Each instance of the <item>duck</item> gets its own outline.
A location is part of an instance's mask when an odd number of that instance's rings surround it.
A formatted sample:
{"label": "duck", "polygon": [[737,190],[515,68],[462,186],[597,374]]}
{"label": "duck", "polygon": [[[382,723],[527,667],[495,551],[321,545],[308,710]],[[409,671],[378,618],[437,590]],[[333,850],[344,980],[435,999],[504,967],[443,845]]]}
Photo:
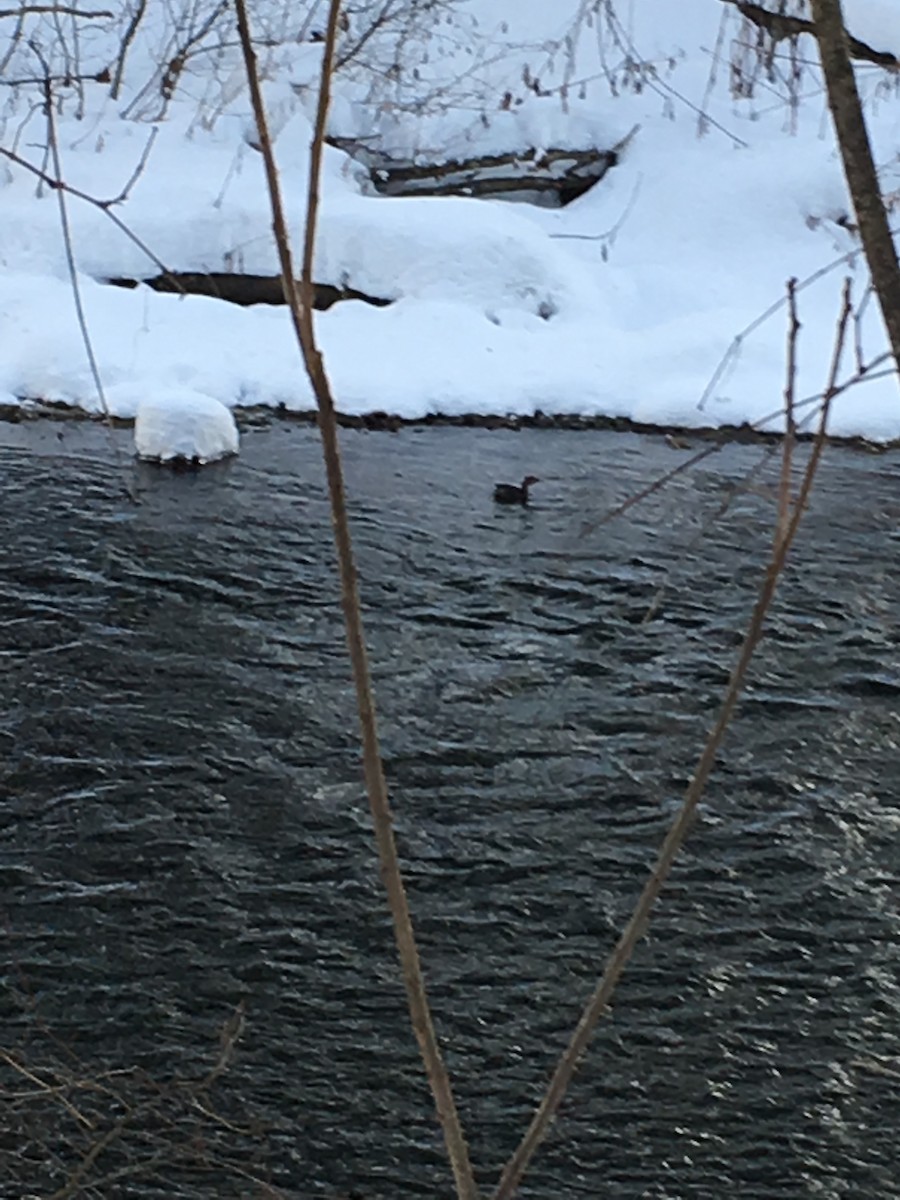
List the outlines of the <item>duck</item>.
{"label": "duck", "polygon": [[534,475],[528,475],[523,480],[521,486],[507,483],[497,483],[494,488],[493,498],[496,503],[502,504],[527,506],[529,499],[529,488],[540,480]]}

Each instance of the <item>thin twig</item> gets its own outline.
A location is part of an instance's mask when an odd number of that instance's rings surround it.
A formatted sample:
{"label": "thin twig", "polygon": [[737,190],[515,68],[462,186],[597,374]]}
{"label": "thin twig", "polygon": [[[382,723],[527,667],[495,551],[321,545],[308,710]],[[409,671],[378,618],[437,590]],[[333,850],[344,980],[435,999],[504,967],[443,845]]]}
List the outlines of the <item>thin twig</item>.
{"label": "thin twig", "polygon": [[[704,410],[715,389],[731,362],[737,355],[747,337],[758,329],[781,310],[787,301],[783,294],[738,333],[733,338],[716,367],[698,403],[698,409]],[[799,281],[796,291],[801,291],[813,285],[838,268],[850,264],[861,255],[861,249],[854,249],[835,258]],[[890,232],[894,235],[900,232],[900,226],[893,226]]]}
{"label": "thin twig", "polygon": [[74,1170],[65,1184],[50,1196],[47,1200],[67,1200],[81,1190],[82,1182],[100,1155],[121,1135],[127,1124],[131,1114],[127,1114],[117,1121],[102,1137],[95,1141]]}
{"label": "thin twig", "polygon": [[0,1057],[13,1069],[38,1087],[42,1093],[56,1096],[69,1113],[80,1123],[90,1129],[95,1129],[93,1122],[86,1116],[62,1094],[62,1085],[51,1085],[46,1083],[21,1063],[4,1050],[0,1049]]}
{"label": "thin twig", "polygon": [[789,315],[787,339],[787,361],[784,397],[785,430],[783,440],[782,470],[779,491],[779,502],[776,538],[781,539],[786,535],[791,512],[791,485],[793,452],[796,441],[796,421],[794,405],[796,390],[797,356],[797,343],[800,325],[797,313],[796,293],[797,279],[793,277],[788,280],[787,289]]}
{"label": "thin twig", "polygon": [[606,254],[606,248],[612,245],[634,206],[644,181],[643,173],[638,172],[631,193],[621,213],[613,225],[602,233],[592,235],[572,233],[551,233],[547,236],[552,239],[567,240],[600,241],[604,242],[603,253]]}
{"label": "thin twig", "polygon": [[152,148],[159,131],[159,125],[153,127],[144,148],[134,169],[119,194],[111,200],[107,202],[106,207],[123,203],[127,200],[132,189],[145,170]]}
{"label": "thin twig", "polygon": [[652,65],[642,58],[616,12],[610,8],[607,15],[608,25],[613,37],[628,60],[641,66],[643,84],[661,95],[670,95],[691,110],[709,126],[718,130],[731,140],[734,145],[746,148],[748,143],[719,122],[662,78]]}
{"label": "thin twig", "polygon": [[242,1127],[228,1120],[210,1108],[206,1106],[196,1097],[193,1098],[192,1104],[200,1113],[211,1121],[234,1133],[244,1136],[250,1136],[254,1131],[251,1127]]}
{"label": "thin twig", "polygon": [[312,268],[321,165],[341,0],[331,0],[324,46],[317,109],[310,162],[302,279],[297,287],[278,174],[260,86],[245,0],[235,0],[239,32],[272,208],[273,228],[279,255],[283,288],[304,362],[316,398],[341,582],[342,605],[355,686],[363,747],[363,765],[381,866],[381,875],[388,897],[412,1022],[440,1118],[459,1200],[475,1200],[478,1194],[460,1121],[432,1020],[393,832],[392,817],[378,739],[376,713],[360,606],[358,581],[347,512],[334,400],[316,340],[312,316]]}
{"label": "thin twig", "polygon": [[124,73],[127,54],[147,7],[147,0],[138,0],[131,18],[123,34],[118,53],[115,70],[110,90],[110,97],[116,101],[119,97]]}
{"label": "thin twig", "polygon": [[[729,510],[737,496],[755,491],[752,481],[764,471],[780,448],[778,444],[767,446],[758,460],[745,472],[740,481],[729,488],[726,495],[716,510],[706,520],[680,553],[683,557],[700,544],[713,528]],[[791,407],[794,413],[803,405],[811,409],[798,421],[794,419],[795,434],[803,431],[821,411],[821,403],[818,411],[810,406],[822,401],[824,395],[820,394],[799,403],[791,396]],[[660,584],[640,624],[647,624],[653,619],[662,601],[672,573],[670,569]],[[862,381],[868,368],[864,363],[859,374],[841,384],[833,385],[830,394],[833,398],[854,384]],[[885,352],[884,358],[891,358],[890,352]],[[880,377],[877,373],[872,378]]]}
{"label": "thin twig", "polygon": [[52,88],[48,71],[44,81],[45,113],[47,120],[48,144],[55,176],[61,228],[67,265],[78,322],[98,397],[105,416],[109,418],[110,414],[85,316],[78,279],[64,189],[59,186],[62,179],[62,170],[54,118]]}
{"label": "thin twig", "polygon": [[229,1066],[234,1054],[235,1045],[242,1035],[245,1023],[245,1002],[241,1000],[225,1022],[220,1032],[220,1049],[215,1062],[209,1072],[198,1086],[201,1091],[208,1090]]}
{"label": "thin twig", "polygon": [[108,10],[84,10],[71,6],[34,4],[15,9],[0,9],[0,18],[18,17],[24,14],[43,14],[66,15],[81,18],[91,19],[96,18],[113,18],[115,14]]}
{"label": "thin twig", "polygon": [[678,476],[721,449],[720,443],[715,442],[692,455],[635,492],[631,493],[626,499],[606,512],[597,520],[582,524],[580,532],[582,537],[625,513],[633,507],[657,492]]}
{"label": "thin twig", "polygon": [[[662,489],[677,476],[720,451],[724,443],[720,441],[716,441],[662,474],[593,521],[584,523],[579,531],[583,536],[610,522]],[[839,383],[834,384],[830,393],[832,399],[858,385],[896,374],[896,367],[880,372],[875,371],[876,367],[893,360],[893,354],[887,350],[859,368],[853,375]],[[795,418],[795,431],[800,431],[810,420],[811,413],[798,422],[795,416],[799,411],[813,409],[823,401],[826,393],[818,392],[800,399],[792,401]],[[759,431],[772,420],[784,413],[784,403],[780,408],[772,410],[748,425],[750,429]]]}
{"label": "thin twig", "polygon": [[774,542],[771,555],[737,662],[733,669],[716,721],[710,732],[679,811],[667,835],[634,910],[614,948],[602,976],[579,1021],[569,1043],[558,1064],[545,1095],[517,1149],[505,1167],[493,1200],[512,1200],[523,1175],[552,1122],[597,1023],[606,1010],[621,975],[647,925],[654,906],[692,822],[740,696],[750,662],[763,633],[765,619],[807,503],[826,440],[827,423],[851,311],[849,278],[844,284],[843,305],[838,321],[832,361],[816,437],[799,493],[783,537]]}
{"label": "thin twig", "polygon": [[[687,544],[679,552],[679,558],[683,560],[688,555],[705,539],[716,525],[728,512],[738,496],[752,490],[752,481],[766,469],[779,447],[775,445],[766,447],[757,461],[745,473],[738,483],[730,487],[715,511],[708,517]],[[640,624],[645,626],[653,619],[658,611],[666,592],[672,573],[671,568],[660,583]]]}
{"label": "thin twig", "polygon": [[26,22],[24,14],[23,15],[20,10],[13,33],[9,36],[7,46],[0,63],[0,76],[4,73],[12,58],[22,38]]}
{"label": "thin twig", "polygon": [[[60,88],[67,88],[87,82],[102,83],[108,82],[108,73],[107,68],[102,68],[96,72],[82,73],[67,72],[51,76],[53,84]],[[11,78],[0,78],[0,84],[5,87],[16,88],[27,86],[42,85],[45,79],[45,75],[39,76],[22,76]],[[5,57],[0,63],[0,72],[4,69],[9,58]]]}
{"label": "thin twig", "polygon": [[112,415],[108,404],[92,342],[83,305],[75,260],[65,194],[65,190],[62,186],[62,170],[53,107],[52,84],[48,66],[36,45],[32,44],[32,48],[38,56],[45,71],[44,90],[48,143],[56,184],[56,190],[65,255],[77,320],[94,384],[107,426],[115,458],[124,483],[126,494],[133,503],[137,503],[137,497],[131,482],[128,478],[112,425]]}
{"label": "thin twig", "polygon": [[[63,1200],[63,1196],[71,1197],[89,1186],[93,1196],[107,1196],[111,1193],[100,1189],[108,1189],[109,1185],[123,1180],[153,1173],[158,1166],[165,1166],[170,1173],[174,1164],[177,1160],[176,1154],[171,1147],[166,1146],[145,1159],[126,1164],[92,1180],[82,1188],[80,1181],[73,1192],[54,1194]],[[55,1200],[52,1195],[48,1200]]]}
{"label": "thin twig", "polygon": [[[13,151],[0,146],[0,155],[29,172],[53,190],[71,195],[89,204],[104,213],[116,226],[158,269],[175,287],[178,292],[185,293],[185,289],[176,276],[140,237],[112,210],[112,206],[118,203],[123,195],[107,200],[102,200],[47,173]],[[128,187],[133,186],[133,179],[129,181]]]}
{"label": "thin twig", "polygon": [[866,370],[862,342],[862,321],[869,303],[875,292],[871,284],[866,289],[861,301],[857,304],[854,313],[854,344],[857,372],[862,373]]}

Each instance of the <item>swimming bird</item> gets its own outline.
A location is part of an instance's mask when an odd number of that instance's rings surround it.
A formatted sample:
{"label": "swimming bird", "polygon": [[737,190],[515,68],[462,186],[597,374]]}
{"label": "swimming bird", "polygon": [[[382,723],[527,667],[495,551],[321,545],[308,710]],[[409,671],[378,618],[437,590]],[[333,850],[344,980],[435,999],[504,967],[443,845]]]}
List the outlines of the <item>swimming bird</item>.
{"label": "swimming bird", "polygon": [[511,505],[515,504],[526,506],[529,500],[529,488],[540,480],[532,475],[528,475],[523,480],[521,485],[515,485],[507,483],[500,483],[495,485],[493,496],[495,503]]}

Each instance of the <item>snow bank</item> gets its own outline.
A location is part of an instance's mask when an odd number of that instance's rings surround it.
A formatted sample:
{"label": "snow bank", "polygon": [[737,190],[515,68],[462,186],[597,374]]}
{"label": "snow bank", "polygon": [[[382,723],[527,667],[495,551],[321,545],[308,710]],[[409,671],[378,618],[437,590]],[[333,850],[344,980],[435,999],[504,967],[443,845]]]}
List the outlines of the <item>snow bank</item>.
{"label": "snow bank", "polygon": [[[639,124],[621,163],[580,200],[560,211],[460,198],[399,199],[374,196],[359,168],[336,149],[325,154],[316,280],[393,302],[383,309],[346,301],[315,319],[340,409],[352,414],[383,409],[411,419],[431,413],[529,414],[536,411],[629,417],[640,422],[688,426],[754,423],[779,428],[786,324],[778,302],[788,277],[812,278],[831,262],[836,267],[801,289],[800,396],[814,396],[824,385],[843,273],[851,272],[860,298],[868,280],[844,218],[851,208],[821,97],[805,100],[795,115],[766,88],[739,104],[729,97],[725,75],[710,89],[710,46],[726,57],[741,23],[731,6],[692,0],[674,6],[636,0],[625,37],[655,68],[636,83],[619,59],[598,69],[595,31],[575,45],[567,68],[562,47],[578,3],[547,6],[545,0],[464,0],[457,11],[493,30],[493,51],[477,58],[478,86],[491,108],[434,105],[414,120],[395,104],[378,105],[353,73],[338,78],[333,131],[354,134],[375,127],[405,153],[491,152],[519,146],[610,144]],[[135,417],[139,398],[197,393],[229,408],[250,403],[308,410],[313,404],[286,310],[110,288],[105,279],[154,277],[160,268],[96,206],[68,197],[73,243],[90,331],[109,402],[117,416]],[[210,82],[217,100],[179,90],[157,130],[143,171],[115,212],[168,269],[277,273],[267,194],[233,44],[226,39]],[[18,166],[0,170],[0,394],[65,402],[95,413],[99,408],[68,286],[56,196]],[[149,111],[149,94],[128,92],[114,105],[101,85],[87,85],[85,118],[76,121],[69,106],[58,121],[66,180],[103,200],[120,194],[147,148],[148,124],[122,114]],[[302,243],[307,164],[309,81],[317,67],[318,48],[306,44],[267,62],[277,150],[294,246]],[[837,400],[831,430],[881,440],[900,438],[897,382],[889,376],[850,391]],[[872,133],[883,161],[895,156],[900,101],[865,76]],[[41,165],[39,116],[23,111],[1,140]],[[887,348],[876,306],[871,303],[859,328],[868,360]],[[423,59],[418,87],[426,91],[453,55]],[[850,24],[875,18],[878,0],[847,2]],[[530,69],[555,96],[540,99],[522,85],[524,60]],[[460,74],[450,89],[476,87],[460,40]],[[154,15],[134,45],[145,55],[154,54]],[[496,107],[507,91],[526,100],[506,111]],[[103,36],[95,32],[90,52],[103,59]],[[568,76],[572,81],[563,105],[557,90]]]}
{"label": "snow bank", "polygon": [[[599,282],[572,256],[553,243],[519,206],[485,203],[461,197],[405,199],[363,196],[345,155],[334,152],[318,229],[315,262],[316,281],[387,300],[437,298],[471,304],[486,313],[509,308],[550,316],[567,309],[603,305]],[[176,121],[161,129],[153,148],[154,174],[142,177],[122,211],[138,241],[131,239],[100,209],[75,199],[69,201],[78,269],[95,280],[152,278],[160,273],[159,263],[150,259],[140,245],[151,247],[157,260],[180,272],[233,272],[272,276],[280,272],[260,156],[240,144],[237,150],[223,134],[198,131],[188,140]],[[66,266],[56,198],[51,192],[36,198],[33,181],[19,170],[1,191],[6,218],[0,225],[0,260],[13,270],[64,278]],[[116,194],[127,179],[141,145],[112,125],[104,131],[102,153],[82,145],[67,157],[67,179],[101,197]],[[285,196],[292,241],[298,252],[303,242],[306,178],[304,169],[285,175]],[[291,120],[282,137],[295,145],[308,144],[312,129],[300,113]],[[237,152],[238,165],[222,199],[223,187]],[[174,202],[163,199],[167,184]]]}

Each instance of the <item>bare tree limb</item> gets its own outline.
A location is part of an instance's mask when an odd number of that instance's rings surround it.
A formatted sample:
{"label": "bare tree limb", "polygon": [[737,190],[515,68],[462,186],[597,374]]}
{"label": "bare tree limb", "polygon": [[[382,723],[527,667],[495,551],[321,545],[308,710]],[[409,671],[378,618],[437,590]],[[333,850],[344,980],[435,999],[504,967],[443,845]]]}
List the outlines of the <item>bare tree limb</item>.
{"label": "bare tree limb", "polygon": [[[184,295],[185,289],[176,276],[151,249],[113,210],[113,206],[123,201],[140,173],[136,170],[118,196],[107,200],[99,199],[47,173],[13,151],[0,146],[0,155],[28,172],[51,189],[74,196],[103,212],[130,241],[145,254],[171,284],[173,290]],[[152,136],[142,155],[141,164],[145,163],[152,140]]]}
{"label": "bare tree limb", "polygon": [[797,311],[796,293],[797,279],[793,277],[787,283],[789,318],[787,340],[787,362],[784,398],[785,430],[784,435],[781,480],[779,492],[779,506],[776,538],[780,539],[786,536],[790,518],[792,461],[796,437],[795,397],[796,393],[797,344],[800,327]]}
{"label": "bare tree limb", "polygon": [[47,125],[47,143],[56,183],[56,191],[66,262],[77,320],[94,385],[107,426],[114,455],[123,480],[126,494],[133,504],[138,502],[134,487],[128,478],[118,445],[113,434],[112,419],[87,322],[79,283],[67,206],[65,190],[62,186],[62,167],[54,113],[52,83],[48,65],[36,44],[31,44],[46,74],[43,87]]}
{"label": "bare tree limb", "polygon": [[477,1200],[478,1195],[466,1144],[431,1015],[397,851],[378,738],[376,713],[360,606],[358,580],[349,526],[334,400],[315,336],[312,314],[312,272],[321,167],[341,0],[331,0],[324,46],[315,128],[311,150],[302,279],[297,287],[277,168],[260,86],[245,0],[235,0],[238,27],[272,208],[273,229],[279,255],[283,287],[304,362],[316,398],[341,582],[342,602],[349,653],[352,665],[363,746],[363,765],[381,866],[381,876],[388,896],[413,1028],[420,1048],[444,1134],[459,1200]]}
{"label": "bare tree limb", "polygon": [[[108,68],[104,67],[96,72],[86,74],[66,73],[51,76],[52,81],[56,87],[69,87],[78,86],[86,82],[108,83],[110,78]],[[32,85],[42,85],[44,81],[44,76],[29,77],[27,75],[8,79],[0,77],[0,84],[5,87],[13,88]],[[2,71],[7,61],[6,56],[0,63],[0,71]]]}
{"label": "bare tree limb", "polygon": [[845,175],[855,210],[861,239],[895,360],[900,368],[900,266],[880,188],[853,68],[849,57],[847,40],[840,0],[810,0],[831,113],[834,123]]}
{"label": "bare tree limb", "polygon": [[[775,42],[805,34],[817,37],[816,22],[796,15],[774,11],[750,0],[722,0],[722,2],[731,4],[748,20],[766,32]],[[900,66],[900,61],[893,53],[877,50],[851,35],[847,33],[848,48],[852,57],[889,68]]]}
{"label": "bare tree limb", "polygon": [[716,128],[731,140],[733,144],[746,147],[748,143],[723,125],[698,106],[688,97],[676,89],[655,70],[643,60],[636,47],[626,26],[620,19],[612,4],[606,6],[606,14],[610,29],[616,42],[632,63],[640,63],[644,69],[644,85],[664,97],[670,96],[696,114],[704,123],[706,127]]}
{"label": "bare tree limb", "polygon": [[113,18],[115,14],[108,10],[83,10],[76,7],[60,5],[38,5],[25,5],[16,9],[0,9],[0,18],[19,17],[23,15],[40,14],[68,15],[73,17],[90,19],[99,18]]}
{"label": "bare tree limb", "polygon": [[[820,413],[818,430],[799,493],[783,536],[775,540],[754,610],[715,723],[710,732],[679,811],[663,843],[649,877],[630,918],[618,940],[597,985],[556,1068],[545,1095],[517,1149],[506,1165],[492,1200],[512,1200],[532,1158],[553,1121],[581,1057],[601,1016],[607,1009],[618,981],[649,921],[654,906],[691,825],[739,699],[752,657],[761,639],[768,610],[804,512],[825,443],[830,404],[837,387],[837,378],[851,311],[849,278],[844,285],[842,309],[838,321],[831,365]],[[796,339],[798,326],[789,335]]]}
{"label": "bare tree limb", "polygon": [[177,53],[167,62],[160,84],[160,92],[166,103],[170,100],[187,63],[194,50],[206,37],[214,27],[215,23],[228,7],[228,0],[221,0],[205,20],[178,49]]}
{"label": "bare tree limb", "polygon": [[138,0],[131,18],[122,36],[110,90],[111,99],[118,99],[120,93],[127,55],[138,28],[144,16],[147,5],[147,0]]}
{"label": "bare tree limb", "polygon": [[159,131],[159,125],[152,128],[148,139],[137,163],[131,174],[121,190],[114,198],[107,202],[107,208],[125,202],[134,186],[145,170],[152,148]]}
{"label": "bare tree limb", "polygon": [[102,1137],[95,1141],[74,1170],[66,1184],[53,1193],[47,1200],[68,1200],[81,1190],[82,1182],[88,1174],[99,1157],[107,1148],[121,1136],[130,1118],[130,1114],[118,1120]]}
{"label": "bare tree limb", "polygon": [[81,1124],[90,1129],[94,1129],[94,1123],[70,1102],[62,1092],[62,1088],[48,1084],[37,1076],[24,1065],[0,1047],[0,1058],[7,1063],[10,1067],[36,1086],[43,1093],[56,1096],[64,1108]]}
{"label": "bare tree limb", "polygon": [[48,145],[57,186],[56,191],[66,260],[77,318],[96,391],[105,417],[109,420],[110,414],[92,342],[88,328],[79,285],[64,189],[58,186],[62,179],[62,169],[54,115],[52,87],[48,70],[44,86],[44,93],[47,124]]}

